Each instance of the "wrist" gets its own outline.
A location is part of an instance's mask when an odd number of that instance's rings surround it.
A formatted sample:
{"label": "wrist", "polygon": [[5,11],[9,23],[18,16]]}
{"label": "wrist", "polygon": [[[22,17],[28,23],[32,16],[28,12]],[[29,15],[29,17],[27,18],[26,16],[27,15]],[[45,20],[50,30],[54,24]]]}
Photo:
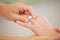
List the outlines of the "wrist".
{"label": "wrist", "polygon": [[6,8],[7,5],[3,3],[0,3],[0,16],[2,16],[5,8]]}

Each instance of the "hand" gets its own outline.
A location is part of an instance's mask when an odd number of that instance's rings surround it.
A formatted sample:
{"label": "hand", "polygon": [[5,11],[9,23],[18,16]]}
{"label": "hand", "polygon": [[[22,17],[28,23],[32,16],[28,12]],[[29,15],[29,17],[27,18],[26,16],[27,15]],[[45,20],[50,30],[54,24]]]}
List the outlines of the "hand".
{"label": "hand", "polygon": [[29,16],[29,15],[33,16],[33,12],[34,13],[31,7],[31,6],[21,3],[14,3],[16,4],[12,4],[8,5],[4,4],[3,5],[1,8],[1,13],[0,11],[1,15],[2,16],[6,19],[13,21],[19,20],[20,21],[24,21],[24,22],[28,20],[23,16],[21,15],[24,15]]}
{"label": "hand", "polygon": [[21,22],[17,21],[17,23],[26,27],[32,30],[36,35],[41,35],[39,36],[44,35],[42,36],[46,35],[49,35],[53,33],[54,31],[55,33],[55,31],[49,23],[45,17],[40,16],[36,16],[36,17],[30,20],[31,24]]}

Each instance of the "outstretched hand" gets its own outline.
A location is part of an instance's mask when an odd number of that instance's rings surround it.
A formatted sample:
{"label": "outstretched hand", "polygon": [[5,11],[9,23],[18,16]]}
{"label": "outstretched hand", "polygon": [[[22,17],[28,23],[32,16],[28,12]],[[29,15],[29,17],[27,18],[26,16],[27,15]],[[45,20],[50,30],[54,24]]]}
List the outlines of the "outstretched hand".
{"label": "outstretched hand", "polygon": [[18,24],[23,25],[23,26],[28,28],[32,30],[35,34],[40,36],[43,35],[41,36],[48,35],[49,35],[57,31],[55,31],[55,30],[50,24],[46,18],[47,17],[40,16],[36,16],[36,17],[29,20],[31,23],[32,24],[26,23],[25,23],[17,21]]}

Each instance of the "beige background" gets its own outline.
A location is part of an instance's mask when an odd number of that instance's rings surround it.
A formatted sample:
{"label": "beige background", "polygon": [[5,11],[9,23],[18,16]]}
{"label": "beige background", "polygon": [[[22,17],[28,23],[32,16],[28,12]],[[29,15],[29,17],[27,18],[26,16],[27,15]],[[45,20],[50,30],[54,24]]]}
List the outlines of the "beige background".
{"label": "beige background", "polygon": [[[22,2],[26,3],[32,6],[36,13],[36,15],[42,16],[46,16],[51,24],[52,24],[53,27],[60,27],[60,1],[58,0],[50,0],[46,1],[48,0],[42,0],[44,1],[40,0],[35,1],[37,0],[33,1],[35,0],[31,1],[33,0],[29,1],[25,0],[27,1],[21,0],[0,0],[0,2],[9,3]],[[22,27],[22,26],[10,21],[3,19],[5,18],[0,17],[0,36],[28,36],[33,34],[34,33],[30,30],[26,28]]]}

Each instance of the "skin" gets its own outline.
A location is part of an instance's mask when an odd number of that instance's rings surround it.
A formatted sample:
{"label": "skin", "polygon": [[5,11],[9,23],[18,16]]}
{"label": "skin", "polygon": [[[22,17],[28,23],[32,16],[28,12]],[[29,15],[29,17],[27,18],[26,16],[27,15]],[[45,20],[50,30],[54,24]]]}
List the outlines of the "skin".
{"label": "skin", "polygon": [[60,33],[53,28],[51,26],[47,20],[46,17],[40,16],[36,16],[35,18],[31,19],[30,20],[31,24],[21,22],[17,21],[17,23],[21,25],[30,29],[35,33],[36,38],[33,39],[37,40],[46,40],[44,39],[49,40],[55,40],[60,39]]}
{"label": "skin", "polygon": [[[46,39],[47,40],[48,39],[48,40],[51,39],[51,40],[55,38],[60,37],[60,34],[58,32],[60,32],[59,29],[56,29],[56,30],[53,29],[45,17],[42,17],[42,16],[34,16],[33,12],[34,13],[31,7],[27,5],[22,3],[9,4],[8,6],[7,4],[0,3],[0,16],[4,17],[6,19],[11,21],[18,21],[16,23],[17,23],[24,26],[25,27],[31,29],[35,33],[35,36],[32,37],[31,36],[26,38],[21,38],[20,36],[19,38],[16,37],[14,37],[14,40],[16,38],[16,39],[20,39],[23,40],[26,39],[26,40],[30,40],[31,39],[31,40],[34,40],[35,39],[35,40],[38,40],[39,39],[39,40],[42,39],[42,40],[45,40]],[[31,15],[34,18],[30,20],[31,24],[28,24],[28,20],[27,20],[28,18],[27,17]],[[0,37],[0,39],[5,40],[7,37]],[[11,39],[11,37],[8,37],[9,39]],[[56,31],[58,31],[56,32]],[[36,36],[36,35],[38,35]],[[41,30],[41,31],[40,31]],[[12,37],[13,38],[13,37]],[[3,39],[4,38],[4,39]],[[12,40],[13,40],[13,39]]]}
{"label": "skin", "polygon": [[55,28],[56,31],[60,33],[60,28]]}
{"label": "skin", "polygon": [[[47,21],[45,17],[40,16],[36,16],[36,18],[29,20],[33,23],[31,24],[25,23],[18,21],[17,22],[18,24],[23,25],[23,26],[28,28],[32,30],[36,35],[28,37],[17,37],[19,36],[13,37],[9,37],[11,36],[7,37],[6,36],[4,37],[5,36],[0,37],[1,40],[59,40],[60,38],[60,33],[50,27],[50,25]],[[27,18],[25,15],[24,16]],[[36,23],[35,24],[35,22],[36,22]],[[48,24],[49,24],[49,25],[48,26]],[[44,25],[44,26],[43,27],[43,25]],[[47,28],[46,29],[46,27],[47,27]],[[40,32],[40,30],[41,30],[41,31]],[[51,30],[52,30],[52,31],[51,32]]]}
{"label": "skin", "polygon": [[27,22],[28,20],[23,16],[21,16],[21,14],[29,16],[30,15],[33,17],[34,14],[32,13],[34,13],[32,7],[23,3],[17,3],[11,4],[7,5],[9,4],[0,3],[0,16],[4,17],[6,19],[11,21],[15,21],[19,20],[20,21]]}
{"label": "skin", "polygon": [[[56,32],[54,28],[51,27],[53,26],[51,26],[46,18],[47,17],[39,16],[34,17],[36,18],[30,19],[31,24],[21,22],[17,21],[17,23],[26,27],[32,30],[35,34],[39,36],[40,34],[40,36],[43,35],[49,35],[54,32]],[[41,31],[40,32],[40,30],[41,30]]]}
{"label": "skin", "polygon": [[[9,4],[9,5],[3,3],[0,3],[0,16],[4,17],[5,19],[7,19],[7,20],[17,21],[18,20],[18,21],[23,21],[23,22],[26,22],[28,21],[26,17],[27,17],[30,15],[34,18],[36,17],[34,16],[34,12],[31,6],[25,4],[24,3],[14,3],[14,4]],[[60,30],[59,29],[55,29],[60,32]],[[26,15],[24,16],[24,15]],[[25,17],[25,16],[27,16]],[[49,24],[48,24],[49,25]]]}

